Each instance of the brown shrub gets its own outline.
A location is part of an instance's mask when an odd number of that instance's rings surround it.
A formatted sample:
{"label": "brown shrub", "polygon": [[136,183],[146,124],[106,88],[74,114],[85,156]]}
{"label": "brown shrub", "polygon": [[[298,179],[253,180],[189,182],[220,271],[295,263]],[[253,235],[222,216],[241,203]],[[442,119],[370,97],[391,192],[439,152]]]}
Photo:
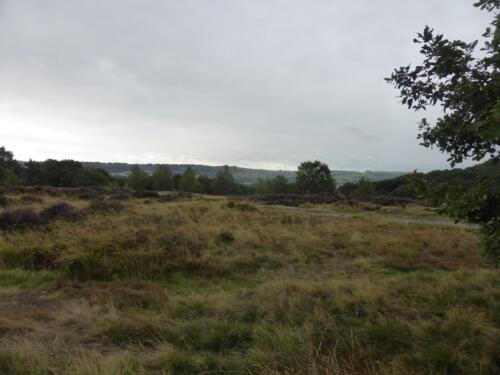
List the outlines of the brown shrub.
{"label": "brown shrub", "polygon": [[23,208],[19,209],[8,210],[0,213],[0,229],[8,230],[29,228],[43,223],[43,221],[39,215],[31,208]]}
{"label": "brown shrub", "polygon": [[101,200],[94,200],[96,201],[91,201],[87,208],[88,211],[92,213],[100,213],[104,214],[111,213],[115,213],[123,211],[125,207],[124,205],[117,201],[105,200],[107,201]]}
{"label": "brown shrub", "polygon": [[40,216],[43,220],[49,221],[57,219],[77,220],[82,216],[74,207],[67,203],[63,202],[59,202],[52,205],[48,207],[41,211]]}
{"label": "brown shrub", "polygon": [[302,204],[310,203],[315,204],[325,204],[337,202],[339,199],[337,195],[333,194],[325,193],[319,194],[281,194],[254,196],[250,198],[256,201],[261,202],[267,205],[280,205],[296,207]]}

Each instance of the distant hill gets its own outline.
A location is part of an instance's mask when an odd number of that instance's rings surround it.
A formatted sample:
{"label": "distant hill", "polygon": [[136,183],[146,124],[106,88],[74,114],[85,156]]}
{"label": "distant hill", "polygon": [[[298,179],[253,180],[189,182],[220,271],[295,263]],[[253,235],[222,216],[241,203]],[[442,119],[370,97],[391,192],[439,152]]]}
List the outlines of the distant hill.
{"label": "distant hill", "polygon": [[[447,170],[436,170],[424,174],[423,177],[427,185],[432,188],[438,187],[443,184],[447,184],[451,186],[460,186],[466,188],[475,184],[479,181],[490,184],[493,187],[500,187],[500,163],[496,163],[492,160],[467,168],[455,168]],[[408,188],[407,184],[408,180],[408,175],[403,175],[398,177],[381,181],[374,183],[374,192],[379,195],[384,195],[404,197],[413,197],[417,194],[412,188]]]}
{"label": "distant hill", "polygon": [[[295,179],[295,171],[255,169],[230,166],[230,170],[237,182],[250,185],[255,183],[259,179],[269,179],[281,174],[290,180]],[[356,182],[363,177],[367,178],[373,181],[379,181],[394,178],[405,174],[405,172],[366,171],[364,172],[348,171],[331,171],[334,177],[339,185],[349,182]],[[121,163],[81,162],[86,167],[101,168],[116,177],[126,177],[133,164]],[[197,174],[209,177],[214,177],[221,166],[216,166],[181,164],[167,164],[174,174],[181,173],[190,165]],[[159,164],[141,164],[141,168],[151,174],[157,168]]]}

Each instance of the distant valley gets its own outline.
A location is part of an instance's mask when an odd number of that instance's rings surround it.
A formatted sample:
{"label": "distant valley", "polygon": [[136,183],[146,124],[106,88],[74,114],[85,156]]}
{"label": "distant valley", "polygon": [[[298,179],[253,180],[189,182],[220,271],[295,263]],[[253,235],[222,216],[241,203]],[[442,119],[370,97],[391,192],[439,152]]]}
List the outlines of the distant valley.
{"label": "distant valley", "polygon": [[[295,171],[285,170],[272,170],[245,168],[234,166],[230,166],[230,170],[237,182],[250,185],[256,183],[258,179],[270,179],[278,175],[282,175],[291,180],[295,179]],[[357,182],[364,177],[372,181],[379,181],[394,178],[405,174],[407,172],[381,171],[364,171],[366,172],[333,170],[332,174],[338,184],[341,185],[347,182]],[[115,177],[126,177],[130,170],[133,164],[121,163],[83,162],[81,163],[86,167],[90,167],[103,169]],[[222,166],[195,165],[185,164],[168,164],[168,166],[174,174],[181,173],[190,165],[197,174],[213,178]],[[160,164],[140,164],[141,168],[151,174]]]}

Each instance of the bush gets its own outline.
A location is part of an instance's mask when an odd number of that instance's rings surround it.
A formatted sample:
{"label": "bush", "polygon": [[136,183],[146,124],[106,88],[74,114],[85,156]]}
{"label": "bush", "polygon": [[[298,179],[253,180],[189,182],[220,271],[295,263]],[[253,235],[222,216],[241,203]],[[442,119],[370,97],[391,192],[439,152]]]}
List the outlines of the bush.
{"label": "bush", "polygon": [[108,201],[100,200],[91,201],[87,208],[88,211],[92,213],[105,213],[120,212],[124,210],[125,206],[117,201],[113,201],[107,200]]}
{"label": "bush", "polygon": [[43,221],[37,213],[31,208],[23,208],[21,209],[9,210],[5,211],[0,214],[0,229],[23,229],[32,227],[43,223]]}
{"label": "bush", "polygon": [[246,212],[244,211],[250,212],[255,211],[258,209],[256,207],[247,203],[239,203],[232,201],[231,201],[227,203],[226,207],[230,209],[234,209],[236,210]]}
{"label": "bush", "polygon": [[61,190],[61,189],[54,187],[50,187],[48,186],[43,188],[43,192],[48,195],[54,197],[61,197],[64,195]]}
{"label": "bush", "polygon": [[75,220],[79,219],[81,215],[77,211],[74,207],[67,203],[63,202],[59,202],[52,205],[46,208],[40,213],[40,217],[44,220],[48,221],[58,219],[62,219]]}
{"label": "bush", "polygon": [[192,193],[184,192],[174,192],[176,193],[172,193],[165,195],[161,195],[157,198],[157,202],[162,203],[166,203],[176,201],[184,200],[188,200],[193,198],[193,194]]}
{"label": "bush", "polygon": [[21,197],[22,202],[29,203],[42,203],[43,201],[44,200],[40,197],[32,195],[25,195]]}
{"label": "bush", "polygon": [[5,195],[0,194],[0,207],[6,207],[8,205],[8,201],[7,197],[3,196]]}
{"label": "bush", "polygon": [[414,202],[415,201],[411,198],[400,197],[380,196],[377,196],[370,198],[369,201],[376,204],[384,206],[393,206],[398,205],[404,207]]}
{"label": "bush", "polygon": [[160,197],[159,193],[155,191],[137,190],[138,191],[134,191],[132,195],[135,198],[158,198]]}
{"label": "bush", "polygon": [[99,193],[97,192],[83,192],[77,195],[77,197],[78,199],[83,200],[95,200],[99,198]]}
{"label": "bush", "polygon": [[185,350],[201,350],[219,353],[232,351],[247,348],[253,339],[253,333],[251,327],[245,324],[237,322],[221,321],[203,321],[195,320],[173,326],[164,333],[168,341],[174,343],[175,346]]}
{"label": "bush", "polygon": [[500,220],[493,220],[489,223],[481,226],[480,232],[481,236],[482,243],[485,255],[496,267],[500,267]]}
{"label": "bush", "polygon": [[231,243],[235,241],[235,237],[231,232],[227,231],[221,231],[217,236],[217,238],[216,239],[218,243],[226,244]]}
{"label": "bush", "polygon": [[131,194],[128,192],[117,192],[109,197],[109,200],[119,201],[123,201],[127,200],[131,198]]}
{"label": "bush", "polygon": [[3,251],[0,256],[1,263],[8,268],[20,268],[24,270],[31,271],[52,270],[56,268],[56,262],[60,248],[55,247],[51,248],[37,248],[39,247],[30,248],[32,247],[19,250]]}
{"label": "bush", "polygon": [[68,261],[65,266],[67,276],[74,280],[81,281],[87,281],[91,280],[100,281],[109,281],[120,276],[125,277],[128,273],[128,269],[127,265],[124,261],[123,255],[119,249],[108,247],[110,248],[97,249],[88,253],[81,254],[77,257]]}
{"label": "bush", "polygon": [[169,259],[176,260],[187,258],[192,259],[197,258],[201,256],[201,251],[206,245],[204,241],[194,236],[189,236],[181,232],[177,233],[174,233],[163,235],[156,241],[163,254],[167,255]]}
{"label": "bush", "polygon": [[14,352],[9,352],[4,349],[0,350],[0,374],[26,374],[30,373],[29,369],[27,365],[23,359]]}

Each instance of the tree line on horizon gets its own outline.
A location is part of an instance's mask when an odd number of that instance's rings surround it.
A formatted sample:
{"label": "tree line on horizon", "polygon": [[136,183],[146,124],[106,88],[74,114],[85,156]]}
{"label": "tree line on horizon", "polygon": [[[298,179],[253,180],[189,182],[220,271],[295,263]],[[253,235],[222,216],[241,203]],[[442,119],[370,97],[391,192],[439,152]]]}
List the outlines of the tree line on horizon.
{"label": "tree line on horizon", "polygon": [[215,177],[210,177],[196,174],[193,168],[188,166],[183,173],[173,173],[167,165],[159,165],[153,173],[149,174],[138,165],[133,165],[127,177],[115,178],[102,169],[84,167],[80,162],[72,160],[56,160],[50,159],[40,162],[31,160],[25,163],[21,163],[14,159],[14,154],[4,147],[0,147],[0,184],[35,186],[74,187],[97,187],[118,188],[125,187],[135,190],[178,191],[203,194],[226,195],[271,194],[295,194],[336,193],[336,183],[327,164],[317,161],[307,161],[299,164],[295,180],[291,181],[281,174],[271,179],[259,179],[254,185],[247,185],[236,182],[227,165],[219,169]]}

